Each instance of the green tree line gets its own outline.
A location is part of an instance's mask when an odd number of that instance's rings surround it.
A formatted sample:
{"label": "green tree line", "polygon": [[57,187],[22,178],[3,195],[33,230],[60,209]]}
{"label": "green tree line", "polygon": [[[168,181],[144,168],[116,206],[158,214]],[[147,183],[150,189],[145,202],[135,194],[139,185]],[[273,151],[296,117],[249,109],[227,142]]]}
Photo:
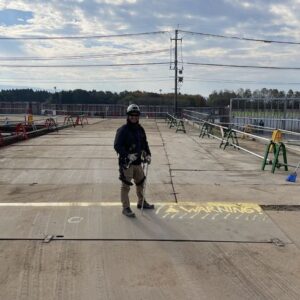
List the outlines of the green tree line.
{"label": "green tree line", "polygon": [[[164,94],[153,93],[141,91],[123,91],[119,93],[107,91],[98,91],[94,90],[90,91],[79,89],[67,91],[62,91],[54,93],[46,91],[37,91],[30,89],[9,89],[9,90],[0,90],[0,102],[34,102],[64,104],[80,104],[84,103],[89,104],[122,104],[127,105],[130,103],[135,103],[141,105],[173,105],[174,101],[174,94],[170,93]],[[300,97],[300,92],[291,90],[287,92],[276,89],[271,89],[263,88],[259,90],[253,90],[241,88],[235,91],[229,90],[214,91],[206,98],[200,95],[178,94],[178,106],[185,107],[201,107],[205,106],[218,107],[225,107],[229,105],[232,98],[279,98],[286,97],[291,98],[296,97]]]}
{"label": "green tree line", "polygon": [[236,91],[226,90],[217,91],[213,91],[209,96],[207,101],[207,105],[213,107],[224,107],[230,105],[230,99],[235,98],[248,98],[253,101],[258,98],[285,98],[283,97],[292,98],[300,98],[300,91],[294,91],[290,89],[287,93],[284,91],[276,89],[270,89],[264,88],[257,90],[252,91],[249,89],[245,89],[241,88]]}
{"label": "green tree line", "polygon": [[[162,94],[137,91],[129,92],[131,91],[123,91],[119,93],[107,91],[88,91],[80,89],[69,91],[63,91],[52,93],[45,91],[35,91],[31,89],[13,89],[9,90],[4,90],[0,91],[0,101],[5,102],[35,102],[61,104],[122,104],[127,105],[130,103],[135,103],[141,105],[173,105],[174,101],[174,94]],[[195,107],[206,106],[206,99],[200,95],[196,95],[178,94],[178,106],[193,106]]]}

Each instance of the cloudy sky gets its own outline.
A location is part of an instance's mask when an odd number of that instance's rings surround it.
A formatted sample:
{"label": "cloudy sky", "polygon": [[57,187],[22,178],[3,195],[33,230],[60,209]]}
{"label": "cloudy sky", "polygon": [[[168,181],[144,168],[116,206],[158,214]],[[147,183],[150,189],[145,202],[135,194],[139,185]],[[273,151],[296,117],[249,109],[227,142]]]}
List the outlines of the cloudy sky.
{"label": "cloudy sky", "polygon": [[[15,87],[30,87],[38,89],[57,90],[81,88],[110,91],[139,90],[167,93],[174,92],[174,72],[170,63],[174,58],[174,43],[169,40],[174,37],[174,30],[179,28],[178,56],[179,66],[182,70],[183,82],[180,86],[180,92],[207,95],[213,90],[246,88],[259,89],[264,87],[271,88],[300,90],[300,70],[276,70],[220,67],[187,64],[192,63],[290,67],[300,67],[300,45],[268,43],[219,38],[193,34],[184,31],[269,40],[300,42],[300,0],[277,1],[273,0],[215,0],[211,1],[197,0],[92,0],[88,1],[78,0],[0,0],[0,88]],[[55,37],[86,37],[75,39],[55,39]],[[129,33],[150,33],[154,34],[125,36]]]}

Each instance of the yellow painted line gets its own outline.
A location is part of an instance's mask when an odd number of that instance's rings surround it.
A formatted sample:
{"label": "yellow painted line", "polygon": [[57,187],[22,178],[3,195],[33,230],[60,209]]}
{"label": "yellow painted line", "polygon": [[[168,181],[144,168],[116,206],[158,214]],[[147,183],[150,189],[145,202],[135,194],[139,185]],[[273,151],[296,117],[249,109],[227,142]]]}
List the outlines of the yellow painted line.
{"label": "yellow painted line", "polygon": [[[155,202],[154,204],[160,207],[162,206],[164,207],[158,209],[163,209],[165,213],[174,213],[181,212],[192,213],[197,213],[202,211],[208,213],[250,213],[262,213],[262,209],[258,204],[252,203],[243,203],[221,202],[182,202],[178,203],[170,202]],[[121,206],[121,202],[1,202],[0,207],[87,207],[91,206],[110,207],[117,207]],[[133,202],[132,205],[136,205]]]}
{"label": "yellow painted line", "polygon": [[80,207],[99,206],[104,206],[102,207],[109,206],[121,206],[121,202],[16,202],[12,203],[0,203],[0,207]]}
{"label": "yellow painted line", "polygon": [[[73,207],[71,206],[77,207],[98,206],[104,207],[117,206],[121,206],[121,202],[10,202],[2,202],[1,204],[0,202],[0,207]],[[160,206],[161,205],[172,205],[175,203],[165,202],[156,202],[155,204]],[[134,203],[132,203],[132,205],[137,205]]]}

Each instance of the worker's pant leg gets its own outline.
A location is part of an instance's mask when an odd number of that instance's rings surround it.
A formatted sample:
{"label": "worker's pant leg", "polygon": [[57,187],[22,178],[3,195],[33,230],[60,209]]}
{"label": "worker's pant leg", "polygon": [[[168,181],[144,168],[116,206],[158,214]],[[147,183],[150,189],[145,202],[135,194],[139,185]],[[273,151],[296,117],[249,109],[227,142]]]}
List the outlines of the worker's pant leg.
{"label": "worker's pant leg", "polygon": [[143,200],[143,195],[145,180],[145,176],[144,171],[141,165],[135,165],[137,166],[132,166],[134,167],[133,176],[134,181],[136,185],[136,192],[138,199],[138,203],[141,204],[142,204]]}
{"label": "worker's pant leg", "polygon": [[[127,184],[122,181],[121,190],[121,200],[123,208],[125,208],[130,207],[129,194],[130,189],[130,185]],[[126,181],[131,182],[131,181],[133,177],[133,166],[130,166],[129,168],[125,170],[124,168],[123,173],[125,177]]]}

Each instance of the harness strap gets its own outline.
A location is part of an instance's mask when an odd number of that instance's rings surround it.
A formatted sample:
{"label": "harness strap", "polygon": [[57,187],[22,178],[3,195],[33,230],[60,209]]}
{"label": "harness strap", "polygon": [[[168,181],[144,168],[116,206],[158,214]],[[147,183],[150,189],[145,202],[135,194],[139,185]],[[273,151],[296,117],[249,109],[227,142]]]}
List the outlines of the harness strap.
{"label": "harness strap", "polygon": [[119,168],[120,177],[119,175],[119,180],[120,180],[127,185],[131,186],[134,184],[132,183],[126,179],[126,178],[123,171],[123,167],[121,165]]}

